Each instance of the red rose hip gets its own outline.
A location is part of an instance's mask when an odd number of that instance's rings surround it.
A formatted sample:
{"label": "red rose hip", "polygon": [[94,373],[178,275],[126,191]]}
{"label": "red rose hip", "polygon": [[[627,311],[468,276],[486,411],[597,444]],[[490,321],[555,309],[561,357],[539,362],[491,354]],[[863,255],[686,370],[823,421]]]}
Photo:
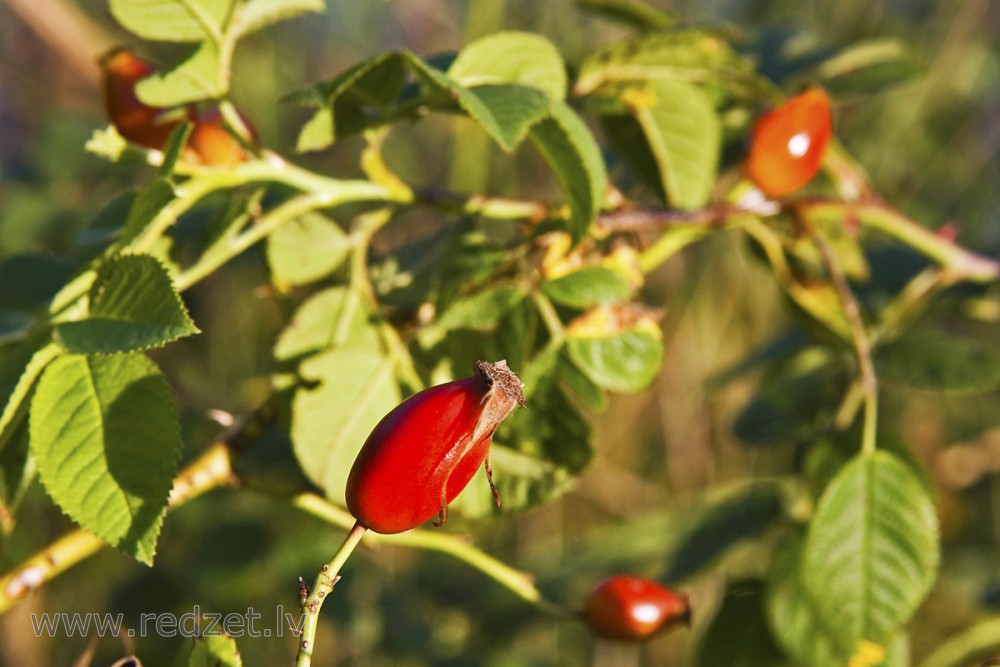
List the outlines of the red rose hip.
{"label": "red rose hip", "polygon": [[525,401],[520,381],[503,361],[492,363],[476,362],[473,376],[426,389],[408,398],[383,418],[366,440],[349,474],[346,491],[347,507],[359,523],[376,532],[387,534],[403,532],[418,526],[437,514],[441,525],[447,517],[447,506],[464,488],[482,464],[490,474],[488,454],[493,434],[499,423]]}
{"label": "red rose hip", "polygon": [[584,616],[587,624],[593,633],[602,637],[621,640],[642,641],[680,622],[687,624],[690,620],[690,609],[687,597],[650,580],[639,577],[622,575],[607,579],[592,590],[585,602]]}
{"label": "red rose hip", "polygon": [[[106,53],[99,61],[103,74],[103,86],[105,109],[109,120],[115,127],[121,136],[128,140],[149,148],[159,150],[163,149],[171,133],[184,118],[175,117],[171,109],[147,106],[136,97],[135,86],[141,80],[155,73],[156,69],[149,63],[139,58],[130,49],[120,48]],[[190,114],[186,111],[177,111],[182,117]]]}
{"label": "red rose hip", "polygon": [[832,133],[832,118],[829,98],[823,89],[813,88],[791,98],[781,105],[762,116],[754,127],[749,155],[746,162],[746,171],[751,180],[768,196],[777,197],[789,194],[807,184],[820,170]]}

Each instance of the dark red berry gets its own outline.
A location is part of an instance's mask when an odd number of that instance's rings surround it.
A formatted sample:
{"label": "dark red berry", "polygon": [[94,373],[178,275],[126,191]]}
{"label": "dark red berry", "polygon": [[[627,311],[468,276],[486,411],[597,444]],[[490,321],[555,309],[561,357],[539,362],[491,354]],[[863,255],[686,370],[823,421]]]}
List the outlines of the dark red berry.
{"label": "dark red berry", "polygon": [[648,579],[634,576],[621,575],[607,579],[592,590],[586,599],[584,613],[587,624],[594,634],[607,638],[636,641],[645,640],[679,623],[690,623],[690,609],[687,597]]}
{"label": "dark red berry", "polygon": [[493,434],[498,424],[524,401],[521,382],[503,361],[495,363],[477,362],[473,376],[430,388],[411,396],[383,418],[366,440],[349,474],[346,492],[348,509],[359,522],[375,532],[389,534],[410,530],[438,514],[440,524],[446,519],[447,505],[463,490],[477,470],[485,461],[489,473],[488,453]]}

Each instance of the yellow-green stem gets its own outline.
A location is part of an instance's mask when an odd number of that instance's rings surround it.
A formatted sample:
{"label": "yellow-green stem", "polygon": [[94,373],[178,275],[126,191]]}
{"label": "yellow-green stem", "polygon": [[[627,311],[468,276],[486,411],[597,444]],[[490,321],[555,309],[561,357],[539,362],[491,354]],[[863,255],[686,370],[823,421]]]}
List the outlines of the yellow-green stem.
{"label": "yellow-green stem", "polygon": [[315,647],[315,639],[319,616],[323,602],[332,591],[339,578],[339,572],[359,543],[366,532],[366,527],[356,521],[349,531],[342,545],[333,557],[321,570],[311,591],[302,604],[304,619],[296,661],[296,667],[310,667]]}
{"label": "yellow-green stem", "polygon": [[[506,564],[481,551],[460,536],[436,530],[415,529],[404,533],[385,535],[370,532],[365,535],[364,542],[384,544],[435,551],[470,565],[509,590],[523,600],[548,613],[567,614],[565,609],[545,599],[534,583],[533,577]],[[353,525],[354,519],[346,510],[313,493],[300,493],[291,498],[292,505],[329,523],[345,528]]]}
{"label": "yellow-green stem", "polygon": [[[21,563],[0,578],[0,614],[6,612],[20,599],[41,587],[63,572],[106,547],[107,543],[92,533],[83,529],[77,529],[61,537]],[[216,443],[183,470],[175,480],[169,503],[171,510],[212,489],[230,484],[233,479],[228,447],[222,443]]]}

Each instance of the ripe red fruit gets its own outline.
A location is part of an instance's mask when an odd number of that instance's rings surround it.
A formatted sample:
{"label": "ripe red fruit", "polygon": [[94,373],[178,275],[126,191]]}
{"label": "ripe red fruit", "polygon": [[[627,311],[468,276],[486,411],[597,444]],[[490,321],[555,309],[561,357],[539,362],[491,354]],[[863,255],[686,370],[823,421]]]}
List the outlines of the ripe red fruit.
{"label": "ripe red fruit", "polygon": [[208,166],[230,166],[246,161],[247,157],[243,147],[236,138],[225,129],[221,114],[217,108],[213,108],[197,117],[188,139],[187,149],[189,158]]}
{"label": "ripe red fruit", "polygon": [[346,492],[347,507],[359,522],[375,532],[387,534],[402,532],[418,526],[438,513],[440,526],[447,519],[447,506],[466,486],[480,465],[484,464],[498,505],[499,497],[492,482],[488,456],[493,433],[498,425],[516,406],[525,404],[521,382],[503,361],[493,363],[478,361],[473,376],[426,389],[408,398],[383,418],[366,440],[349,474]]}
{"label": "ripe red fruit", "polygon": [[105,109],[109,120],[124,138],[151,149],[162,150],[172,132],[190,113],[186,110],[175,110],[144,105],[135,94],[135,87],[138,81],[155,73],[156,69],[149,63],[139,58],[129,49],[119,48],[106,53],[99,61],[104,77],[104,97]]}
{"label": "ripe red fruit", "polygon": [[750,152],[746,162],[746,172],[754,183],[768,196],[776,197],[788,194],[807,184],[819,171],[832,134],[832,118],[829,98],[823,89],[813,88],[787,100],[784,104],[763,115],[758,121],[753,131]]}
{"label": "ripe red fruit", "polygon": [[599,636],[614,639],[637,641],[644,640],[680,622],[688,624],[690,620],[690,609],[687,597],[650,580],[634,576],[621,575],[607,579],[592,590],[586,599],[584,613],[586,622],[593,633]]}

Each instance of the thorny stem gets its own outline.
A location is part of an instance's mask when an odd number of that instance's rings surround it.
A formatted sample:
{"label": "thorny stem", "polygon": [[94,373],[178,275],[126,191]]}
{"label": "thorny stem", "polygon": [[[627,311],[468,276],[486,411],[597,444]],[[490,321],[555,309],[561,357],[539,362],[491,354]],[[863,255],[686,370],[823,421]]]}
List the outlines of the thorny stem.
{"label": "thorny stem", "polygon": [[302,604],[304,619],[296,661],[296,667],[310,667],[315,643],[315,639],[321,607],[326,598],[332,591],[339,578],[339,572],[366,533],[367,528],[359,522],[355,522],[346,537],[342,545],[330,561],[321,569],[311,592]]}
{"label": "thorny stem", "polygon": [[937,234],[881,201],[849,202],[833,199],[802,199],[787,202],[792,208],[815,215],[831,214],[838,217],[849,214],[857,218],[860,224],[883,233],[924,255],[938,264],[959,280],[981,283],[993,282],[1000,278],[1000,261],[972,252]]}

